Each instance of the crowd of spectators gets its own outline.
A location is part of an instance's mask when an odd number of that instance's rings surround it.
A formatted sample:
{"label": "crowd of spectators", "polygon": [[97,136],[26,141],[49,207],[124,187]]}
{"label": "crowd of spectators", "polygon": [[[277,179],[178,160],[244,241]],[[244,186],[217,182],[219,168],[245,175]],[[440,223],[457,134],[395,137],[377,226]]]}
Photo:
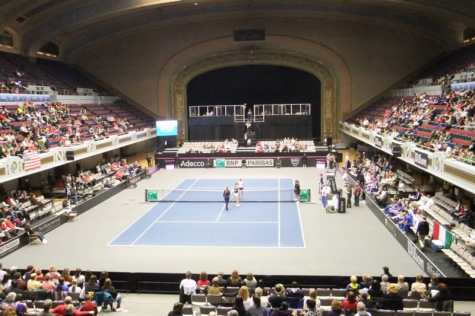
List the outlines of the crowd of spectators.
{"label": "crowd of spectators", "polygon": [[[70,315],[98,315],[98,307],[96,302],[103,303],[105,308],[109,308],[113,311],[121,309],[122,297],[114,287],[107,271],[102,271],[98,277],[89,270],[84,272],[79,268],[72,272],[67,267],[59,273],[54,265],[47,271],[37,268],[31,265],[26,268],[26,272],[22,275],[16,266],[6,270],[2,270],[2,266],[0,262],[0,284],[1,288],[0,297],[0,310],[5,314],[8,310],[11,315],[24,315],[31,306],[31,298],[42,302],[44,315],[55,314],[59,316]],[[62,299],[64,303],[53,308],[53,301],[61,301]],[[101,299],[97,300],[100,295]]]}
{"label": "crowd of spectators", "polygon": [[78,112],[71,112],[68,106],[57,101],[38,104],[26,100],[13,110],[5,105],[0,106],[0,158],[11,156],[22,156],[26,150],[34,151],[45,152],[52,147],[61,146],[66,147],[81,144],[85,140],[100,140],[108,137],[109,132],[112,131],[122,134],[134,125],[129,123],[126,118],[122,118],[116,119],[112,116],[106,117],[91,115],[84,109]]}
{"label": "crowd of spectators", "polygon": [[287,137],[283,139],[279,139],[275,141],[257,141],[256,146],[255,153],[278,153],[301,152],[315,152],[315,146],[313,141],[302,141],[295,138],[289,138]]}
{"label": "crowd of spectators", "polygon": [[[370,118],[366,117],[357,119],[358,125],[383,135],[389,135],[398,140],[415,142],[419,146],[432,151],[439,152],[443,152],[449,157],[457,158],[470,163],[474,162],[475,142],[475,138],[471,138],[469,146],[464,146],[462,143],[454,141],[454,136],[450,130],[457,129],[471,130],[475,129],[475,96],[473,90],[468,89],[458,93],[451,90],[439,97],[433,96],[428,96],[425,92],[416,96],[411,100],[402,98],[400,102],[387,109],[383,115],[383,118]],[[432,121],[435,125],[429,134],[419,133],[424,130],[423,125]]]}
{"label": "crowd of spectators", "polygon": [[[430,283],[425,284],[422,275],[418,275],[410,287],[401,274],[397,278],[397,283],[389,283],[388,279],[393,276],[389,273],[389,268],[383,267],[384,273],[380,278],[375,279],[368,275],[363,275],[359,282],[357,276],[351,276],[350,282],[345,289],[341,289],[341,297],[335,297],[329,306],[324,306],[317,295],[319,291],[313,288],[303,290],[295,281],[286,289],[283,284],[276,284],[273,288],[265,287],[262,280],[256,280],[252,273],[248,273],[245,278],[241,278],[236,270],[228,278],[224,278],[222,271],[210,281],[206,272],[201,273],[197,283],[193,278],[191,272],[187,272],[185,277],[180,284],[180,302],[176,303],[168,316],[174,316],[183,315],[184,304],[191,304],[192,294],[204,294],[223,297],[220,306],[227,306],[232,307],[227,316],[282,316],[286,315],[301,316],[322,316],[324,309],[329,309],[329,316],[351,315],[366,316],[371,315],[371,310],[380,309],[398,311],[403,309],[403,299],[410,298],[418,300],[425,299],[435,304],[435,311],[448,311],[443,302],[451,300],[451,296],[445,284],[440,282],[436,277],[431,278]],[[227,291],[228,286],[238,290],[231,292]],[[211,311],[210,316],[215,315]]]}

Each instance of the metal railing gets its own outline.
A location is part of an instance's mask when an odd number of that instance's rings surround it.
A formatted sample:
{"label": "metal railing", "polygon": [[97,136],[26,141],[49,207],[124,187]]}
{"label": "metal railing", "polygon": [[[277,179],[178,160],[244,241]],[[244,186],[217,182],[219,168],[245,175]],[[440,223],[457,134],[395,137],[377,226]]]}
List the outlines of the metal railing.
{"label": "metal railing", "polygon": [[247,105],[244,104],[240,105],[212,105],[190,106],[189,109],[189,117],[198,117],[221,116],[245,116],[246,106]]}

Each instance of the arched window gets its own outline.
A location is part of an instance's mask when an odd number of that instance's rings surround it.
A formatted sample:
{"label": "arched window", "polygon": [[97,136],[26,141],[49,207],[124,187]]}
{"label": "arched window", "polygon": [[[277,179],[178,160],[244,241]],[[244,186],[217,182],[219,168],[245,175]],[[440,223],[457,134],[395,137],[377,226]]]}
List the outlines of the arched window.
{"label": "arched window", "polygon": [[14,42],[13,35],[7,31],[5,30],[3,30],[0,34],[0,46],[4,47],[13,48]]}
{"label": "arched window", "polygon": [[466,43],[471,42],[475,40],[475,28],[468,26],[463,30],[463,42]]}
{"label": "arched window", "polygon": [[37,54],[42,55],[44,55],[50,57],[57,57],[59,54],[59,49],[58,45],[53,42],[48,42],[41,47],[37,53]]}

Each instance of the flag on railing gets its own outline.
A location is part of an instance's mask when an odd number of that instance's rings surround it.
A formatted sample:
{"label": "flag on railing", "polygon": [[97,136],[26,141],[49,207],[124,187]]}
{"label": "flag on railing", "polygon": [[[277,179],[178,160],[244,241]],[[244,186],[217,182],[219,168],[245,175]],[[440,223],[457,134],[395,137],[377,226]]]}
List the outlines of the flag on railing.
{"label": "flag on railing", "polygon": [[28,151],[28,150],[24,152],[23,158],[25,161],[25,171],[27,171],[39,168],[41,167],[41,160],[39,155],[37,151]]}
{"label": "flag on railing", "polygon": [[441,241],[444,245],[444,249],[449,249],[452,243],[453,237],[452,233],[447,230],[446,228],[435,221],[433,221],[433,239]]}

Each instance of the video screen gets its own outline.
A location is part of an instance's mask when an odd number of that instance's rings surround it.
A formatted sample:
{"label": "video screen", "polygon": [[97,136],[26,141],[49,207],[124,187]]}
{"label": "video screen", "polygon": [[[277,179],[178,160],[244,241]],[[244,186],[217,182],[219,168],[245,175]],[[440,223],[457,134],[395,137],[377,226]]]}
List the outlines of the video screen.
{"label": "video screen", "polygon": [[177,136],[177,125],[178,125],[176,120],[172,120],[168,121],[156,121],[156,128],[157,136]]}

